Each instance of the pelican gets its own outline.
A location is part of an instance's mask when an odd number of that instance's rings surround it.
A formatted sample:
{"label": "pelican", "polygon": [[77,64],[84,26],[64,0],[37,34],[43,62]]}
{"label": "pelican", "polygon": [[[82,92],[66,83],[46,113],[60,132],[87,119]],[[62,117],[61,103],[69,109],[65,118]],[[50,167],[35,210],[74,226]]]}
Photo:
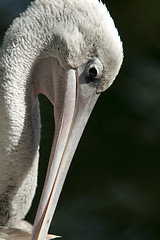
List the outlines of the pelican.
{"label": "pelican", "polygon": [[[28,225],[24,224],[23,220],[31,205],[37,185],[40,133],[40,120],[39,105],[37,95],[44,94],[54,106],[55,128],[54,138],[45,181],[42,194],[30,239],[35,240],[42,240],[46,239],[47,232],[57,204],[62,187],[75,151],[90,114],[99,96],[111,85],[118,73],[122,63],[123,57],[122,43],[113,21],[106,7],[100,0],[35,0],[20,17],[16,18],[5,34],[0,53],[0,223],[4,234],[9,238],[10,232],[14,233],[15,229],[28,229]],[[16,239],[25,239],[23,236]]]}

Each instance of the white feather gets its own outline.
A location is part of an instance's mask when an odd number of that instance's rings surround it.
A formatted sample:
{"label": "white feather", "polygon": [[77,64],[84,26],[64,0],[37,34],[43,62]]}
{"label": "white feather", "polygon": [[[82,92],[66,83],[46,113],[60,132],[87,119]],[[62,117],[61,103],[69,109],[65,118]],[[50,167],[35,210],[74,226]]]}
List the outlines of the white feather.
{"label": "white feather", "polygon": [[32,74],[35,64],[42,58],[52,56],[57,58],[63,66],[70,65],[74,68],[82,65],[90,58],[97,55],[104,67],[104,72],[103,77],[98,87],[98,92],[104,91],[113,81],[118,73],[123,59],[122,46],[117,30],[111,17],[105,6],[97,0],[35,0],[19,18],[16,18],[6,33],[0,53],[0,124],[0,207],[0,225],[6,225],[12,227],[25,217],[31,205],[34,195],[37,183],[37,175],[39,152],[40,130],[40,123],[38,101],[35,101],[32,83]]}

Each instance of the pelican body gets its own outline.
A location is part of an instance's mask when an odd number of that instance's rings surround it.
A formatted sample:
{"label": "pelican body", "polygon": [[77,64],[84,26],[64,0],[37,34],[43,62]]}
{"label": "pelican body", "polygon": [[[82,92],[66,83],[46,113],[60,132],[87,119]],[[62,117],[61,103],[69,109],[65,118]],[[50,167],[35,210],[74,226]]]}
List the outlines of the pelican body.
{"label": "pelican body", "polygon": [[20,17],[15,19],[5,35],[0,52],[0,225],[17,229],[20,223],[27,213],[31,205],[35,192],[37,184],[38,161],[39,157],[40,129],[41,127],[40,120],[39,105],[37,97],[40,93],[45,94],[54,106],[55,126],[55,131],[48,169],[41,199],[34,225],[32,235],[32,240],[44,240],[46,236],[65,178],[78,143],[91,112],[101,92],[105,91],[112,83],[119,71],[123,57],[122,44],[112,19],[105,5],[97,0],[35,0]]}

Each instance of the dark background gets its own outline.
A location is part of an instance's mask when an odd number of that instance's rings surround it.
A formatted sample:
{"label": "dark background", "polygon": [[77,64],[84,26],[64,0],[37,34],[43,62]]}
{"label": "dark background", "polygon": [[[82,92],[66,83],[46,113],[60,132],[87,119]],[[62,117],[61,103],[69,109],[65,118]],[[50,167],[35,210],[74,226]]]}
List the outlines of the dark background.
{"label": "dark background", "polygon": [[[117,26],[124,45],[124,60],[122,68],[119,75],[114,83],[106,92],[102,94],[92,114],[75,155],[55,214],[52,223],[50,232],[63,236],[63,240],[160,240],[160,165],[159,161],[160,143],[160,96],[159,92],[160,88],[160,0],[107,0],[106,4]],[[44,168],[46,168],[52,138],[53,120],[52,107],[44,97],[40,97],[42,116],[42,132],[41,151],[39,183],[37,193],[32,208],[26,218],[31,222],[33,222],[44,178]],[[1,40],[8,26],[19,13],[25,10],[30,1],[24,0],[0,0],[0,28]]]}

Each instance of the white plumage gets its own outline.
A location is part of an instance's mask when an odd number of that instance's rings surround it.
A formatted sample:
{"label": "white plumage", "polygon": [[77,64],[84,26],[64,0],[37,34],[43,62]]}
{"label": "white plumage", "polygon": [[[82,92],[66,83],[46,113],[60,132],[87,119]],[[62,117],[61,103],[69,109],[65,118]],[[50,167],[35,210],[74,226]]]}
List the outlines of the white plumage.
{"label": "white plumage", "polygon": [[[80,71],[86,80],[86,74],[90,74],[86,69],[92,64],[97,71],[101,71],[94,84],[90,84],[82,82],[78,88],[81,95],[80,100],[86,101],[91,93],[93,96],[93,106],[85,108],[87,112],[83,126],[76,138],[79,139],[92,109],[96,101],[98,95],[110,86],[118,73],[123,59],[122,44],[112,19],[105,6],[97,0],[60,0],[56,1],[50,0],[35,0],[19,18],[16,18],[6,33],[4,39],[0,52],[0,162],[0,225],[11,227],[15,227],[24,218],[30,207],[34,196],[37,183],[37,176],[39,153],[40,129],[39,105],[36,96],[40,93],[46,94],[53,104],[57,101],[62,103],[62,99],[59,99],[55,89],[60,89],[60,95],[65,95],[66,87],[62,80],[67,76],[68,72],[73,74],[73,78],[77,74],[77,79],[80,78]],[[56,111],[56,119],[62,120],[59,104]],[[79,140],[74,147],[69,161],[65,162],[64,167],[69,165]],[[62,123],[57,123],[57,132],[61,127]],[[72,119],[71,126],[78,120]],[[81,109],[77,104],[74,106],[78,108],[77,112]],[[58,68],[59,77],[55,77]],[[81,117],[82,114],[77,113],[77,117]],[[85,89],[87,85],[92,90]],[[57,146],[54,142],[53,149]],[[68,128],[68,135],[71,131]],[[65,149],[62,156],[65,156]],[[63,84],[58,84],[61,80]],[[79,81],[76,86],[76,90],[79,83]]]}

